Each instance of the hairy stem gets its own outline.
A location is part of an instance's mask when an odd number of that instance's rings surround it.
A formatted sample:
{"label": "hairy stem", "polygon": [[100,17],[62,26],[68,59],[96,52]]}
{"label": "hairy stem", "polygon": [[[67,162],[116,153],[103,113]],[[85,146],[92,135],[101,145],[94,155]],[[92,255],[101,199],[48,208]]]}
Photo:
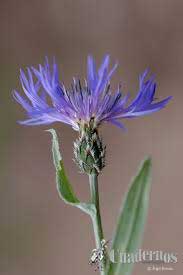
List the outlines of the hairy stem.
{"label": "hairy stem", "polygon": [[[98,178],[97,174],[93,173],[94,174],[89,175],[89,179],[91,196],[91,202],[95,205],[96,209],[96,215],[92,217],[93,226],[95,238],[96,246],[97,250],[101,248],[101,242],[104,238],[103,230],[102,225],[100,210],[99,198],[98,185]],[[100,270],[100,274],[103,275],[105,275],[105,258],[103,259],[101,263],[102,265],[102,269]]]}

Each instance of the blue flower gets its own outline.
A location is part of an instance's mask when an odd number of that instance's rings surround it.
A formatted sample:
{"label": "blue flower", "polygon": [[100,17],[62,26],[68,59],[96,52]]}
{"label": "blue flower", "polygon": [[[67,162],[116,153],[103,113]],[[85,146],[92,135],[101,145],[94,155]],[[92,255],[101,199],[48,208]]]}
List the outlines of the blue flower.
{"label": "blue flower", "polygon": [[108,55],[105,56],[99,69],[97,71],[94,59],[90,56],[88,57],[87,68],[87,80],[82,86],[79,80],[74,79],[71,88],[67,90],[59,78],[58,68],[55,62],[50,66],[47,57],[44,65],[39,65],[38,69],[32,67],[27,69],[27,77],[21,69],[20,74],[20,81],[26,97],[22,97],[17,91],[13,92],[14,97],[19,104],[26,110],[28,119],[19,122],[25,125],[33,125],[50,124],[54,122],[62,122],[71,125],[75,130],[79,131],[82,126],[89,125],[92,120],[92,126],[97,128],[102,122],[109,122],[123,129],[124,127],[120,120],[122,119],[131,118],[147,115],[160,110],[165,107],[171,98],[170,96],[159,102],[155,101],[155,96],[156,84],[153,77],[147,78],[148,71],[147,70],[139,77],[139,90],[135,98],[129,103],[129,95],[123,95],[119,86],[116,92],[111,92],[110,80],[117,67],[116,63],[110,71],[109,64],[110,59]]}

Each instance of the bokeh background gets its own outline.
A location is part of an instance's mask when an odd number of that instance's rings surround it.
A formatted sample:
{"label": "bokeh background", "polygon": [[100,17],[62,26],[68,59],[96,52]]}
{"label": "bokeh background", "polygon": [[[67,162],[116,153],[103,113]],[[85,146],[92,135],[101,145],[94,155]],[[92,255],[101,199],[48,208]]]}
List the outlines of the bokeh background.
{"label": "bokeh background", "polygon": [[[183,93],[182,89],[183,75],[183,2],[179,0],[140,0],[136,1],[84,0],[31,0],[0,0],[0,85],[1,89],[0,96],[0,206],[0,275],[27,275],[94,274],[94,270],[88,265],[91,250],[95,247],[92,228],[89,218],[76,209],[68,206],[59,200],[55,185],[55,173],[51,158],[50,137],[44,130],[49,127],[27,127],[19,126],[16,121],[25,117],[24,110],[13,101],[11,93],[12,89],[19,88],[19,68],[23,68],[43,62],[45,55],[55,56],[59,64],[61,78],[68,87],[73,76],[84,78],[86,74],[86,58],[88,53],[92,53],[99,63],[105,53],[110,53],[113,62],[118,60],[120,65],[112,82],[114,89],[120,80],[124,90],[134,95],[138,87],[138,75],[148,66],[155,75],[158,82],[157,95],[159,99],[173,94],[173,100],[166,109],[149,117],[126,121],[129,132],[125,134],[115,127],[107,125],[102,127],[101,132],[107,146],[107,166],[100,177],[100,188],[102,212],[106,239],[111,239],[122,198],[130,180],[144,156],[150,154],[153,159],[153,181],[149,214],[142,248],[150,250],[160,250],[178,253],[179,264],[173,265],[174,271],[164,271],[164,274],[181,274],[183,260],[183,243],[182,239],[183,225],[182,213],[183,203],[183,178],[182,174],[183,138]],[[79,173],[72,160],[72,143],[78,134],[65,125],[57,124],[53,126],[58,130],[66,168],[70,179],[79,197],[83,200],[89,199],[87,178]],[[137,264],[133,274],[149,275],[146,265]]]}

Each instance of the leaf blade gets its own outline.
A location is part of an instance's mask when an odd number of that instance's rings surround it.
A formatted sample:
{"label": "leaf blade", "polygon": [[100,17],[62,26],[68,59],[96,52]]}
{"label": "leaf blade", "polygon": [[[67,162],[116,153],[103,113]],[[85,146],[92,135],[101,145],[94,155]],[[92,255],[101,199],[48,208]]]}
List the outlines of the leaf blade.
{"label": "leaf blade", "polygon": [[[141,242],[147,213],[149,198],[151,178],[151,160],[147,158],[143,163],[137,175],[133,180],[129,190],[126,195],[121,213],[119,219],[112,247],[114,251],[120,250],[121,253],[134,253],[138,248]],[[123,264],[119,262],[115,263],[111,263],[107,275],[128,275],[131,273],[133,265],[132,263],[128,264]]]}
{"label": "leaf blade", "polygon": [[52,137],[52,148],[53,160],[56,171],[56,177],[57,189],[60,197],[64,202],[68,204],[76,207],[80,209],[86,213],[92,216],[96,214],[96,210],[94,205],[90,203],[84,203],[80,202],[80,201],[75,194],[73,189],[66,175],[62,158],[59,148],[58,138],[55,130],[53,129],[46,130],[51,133]]}

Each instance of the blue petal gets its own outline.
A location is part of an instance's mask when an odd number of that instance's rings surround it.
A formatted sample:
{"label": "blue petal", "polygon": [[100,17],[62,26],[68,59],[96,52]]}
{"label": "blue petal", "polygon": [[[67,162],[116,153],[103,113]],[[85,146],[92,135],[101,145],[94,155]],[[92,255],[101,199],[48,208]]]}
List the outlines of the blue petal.
{"label": "blue petal", "polygon": [[88,84],[92,91],[93,90],[94,90],[97,84],[97,75],[95,62],[92,56],[88,56],[87,67],[87,78]]}
{"label": "blue petal", "polygon": [[113,119],[111,119],[108,121],[122,130],[126,132],[127,130],[127,129],[120,121]]}

